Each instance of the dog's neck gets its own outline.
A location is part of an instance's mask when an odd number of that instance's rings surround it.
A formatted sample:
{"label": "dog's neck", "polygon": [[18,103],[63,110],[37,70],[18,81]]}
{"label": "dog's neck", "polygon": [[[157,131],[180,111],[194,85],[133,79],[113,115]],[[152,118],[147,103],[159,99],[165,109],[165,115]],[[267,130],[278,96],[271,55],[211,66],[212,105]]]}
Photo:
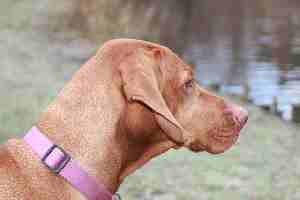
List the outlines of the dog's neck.
{"label": "dog's neck", "polygon": [[[109,191],[114,192],[117,190],[120,183],[118,178],[122,165],[122,155],[121,148],[117,139],[108,129],[103,135],[99,134],[103,129],[97,130],[93,130],[88,127],[81,126],[80,129],[73,129],[67,124],[62,123],[58,118],[57,123],[54,127],[50,127],[46,125],[46,124],[55,122],[52,118],[52,122],[48,121],[46,123],[42,123],[45,121],[39,121],[38,127],[42,132],[56,144],[63,147],[72,157],[73,159],[77,161],[88,174],[94,177],[102,184],[104,184]],[[46,115],[51,113],[47,113]]]}
{"label": "dog's neck", "polygon": [[[141,144],[137,141],[132,141],[124,129],[120,125],[122,122],[121,117],[124,113],[126,103],[117,85],[109,84],[111,80],[115,78],[109,70],[106,73],[103,69],[99,72],[94,60],[92,59],[76,73],[72,80],[64,87],[62,91],[42,115],[37,125],[39,129],[55,143],[63,147],[74,159],[78,161],[87,172],[108,188],[112,193],[116,192],[119,186],[125,177],[143,165],[153,157],[163,153],[176,145],[170,141],[164,141],[158,142],[157,138],[151,137],[156,141]],[[100,79],[99,77],[108,77],[107,80]]]}
{"label": "dog's neck", "polygon": [[[66,85],[58,96],[50,105],[46,111],[42,115],[37,125],[39,129],[55,143],[63,147],[73,158],[79,162],[86,171],[109,189],[113,193],[118,189],[120,182],[119,177],[127,147],[125,135],[121,134],[119,130],[117,130],[121,107],[122,102],[118,100],[118,94],[113,94],[114,98],[110,98],[115,88],[110,88],[104,83],[97,76],[97,72],[93,69],[92,65],[86,65],[80,69],[80,72],[76,74],[70,82]],[[119,108],[113,105],[121,106]]]}

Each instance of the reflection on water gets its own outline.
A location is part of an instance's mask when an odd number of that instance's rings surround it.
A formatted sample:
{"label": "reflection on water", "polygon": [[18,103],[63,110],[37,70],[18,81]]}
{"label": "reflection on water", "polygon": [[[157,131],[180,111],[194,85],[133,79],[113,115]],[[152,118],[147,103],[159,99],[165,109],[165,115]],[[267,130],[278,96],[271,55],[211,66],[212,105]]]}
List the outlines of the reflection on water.
{"label": "reflection on water", "polygon": [[281,71],[277,66],[272,63],[264,62],[253,62],[247,66],[244,76],[240,74],[234,81],[234,84],[228,84],[224,83],[225,77],[224,73],[219,74],[218,70],[213,73],[213,71],[210,67],[199,67],[201,72],[198,76],[202,84],[208,86],[212,84],[220,84],[220,91],[225,93],[243,96],[247,95],[248,100],[259,106],[270,109],[274,109],[284,120],[292,120],[293,106],[300,105],[300,66],[288,71]]}
{"label": "reflection on water", "polygon": [[291,75],[298,74],[300,75],[300,68],[291,70],[287,72],[280,71],[274,64],[270,63],[253,63],[253,66],[250,67],[248,71],[248,80],[250,91],[249,98],[257,105],[262,106],[266,106],[271,105],[275,103],[277,104],[277,110],[282,113],[282,117],[287,120],[292,120],[292,105],[300,105],[300,80],[287,79],[286,81],[282,81],[283,77],[282,78],[283,74],[288,77]]}
{"label": "reflection on water", "polygon": [[[219,36],[214,41],[214,46],[202,44],[196,45],[188,50],[186,54],[194,58],[198,73],[198,78],[201,84],[205,86],[216,85],[220,88],[221,92],[239,95],[246,96],[248,100],[263,108],[271,111],[286,120],[292,120],[296,117],[293,113],[293,109],[300,109],[300,57],[298,53],[299,49],[292,45],[288,51],[287,55],[288,59],[288,64],[280,64],[280,60],[285,60],[282,55],[274,55],[276,52],[272,46],[274,42],[274,37],[263,34],[253,42],[253,37],[249,34],[244,39],[242,49],[235,49],[232,45],[232,39]],[[239,50],[238,57],[233,55]],[[264,23],[270,23],[270,20],[265,20]],[[299,121],[300,114],[297,114]],[[280,58],[273,59],[277,56]],[[209,49],[214,47],[214,50]]]}

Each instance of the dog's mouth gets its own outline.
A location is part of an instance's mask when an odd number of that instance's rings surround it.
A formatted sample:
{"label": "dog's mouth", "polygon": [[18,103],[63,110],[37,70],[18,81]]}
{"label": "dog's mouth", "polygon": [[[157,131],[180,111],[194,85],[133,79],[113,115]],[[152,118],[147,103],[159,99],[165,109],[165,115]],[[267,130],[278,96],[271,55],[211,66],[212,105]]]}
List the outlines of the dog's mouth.
{"label": "dog's mouth", "polygon": [[228,135],[226,135],[216,134],[211,136],[214,140],[219,141],[221,143],[225,143],[229,140],[230,140],[235,137],[238,137],[239,135],[239,133],[232,133]]}
{"label": "dog's mouth", "polygon": [[231,128],[226,128],[220,129],[216,131],[213,131],[213,133],[211,137],[217,140],[222,140],[226,139],[224,140],[234,137],[238,137],[241,131],[245,124],[239,123],[238,123]]}
{"label": "dog's mouth", "polygon": [[246,124],[246,120],[244,121],[237,121],[229,126],[227,126],[215,127],[209,130],[206,135],[207,139],[205,140],[201,140],[201,141],[197,139],[191,140],[186,141],[185,146],[189,148],[192,151],[197,153],[198,152],[207,151],[208,153],[217,154],[222,153],[229,149],[229,148],[235,144],[239,137],[240,133],[240,132],[245,125]]}
{"label": "dog's mouth", "polygon": [[216,128],[212,129],[209,133],[209,136],[214,139],[221,142],[225,141],[234,137],[238,137],[242,128],[243,128],[243,125],[239,123],[240,124],[235,124],[234,126],[230,127]]}
{"label": "dog's mouth", "polygon": [[233,132],[232,130],[227,132],[221,132],[217,131],[211,132],[207,135],[208,139],[206,144],[201,143],[201,142],[196,140],[188,143],[186,144],[190,150],[196,153],[204,151],[214,154],[222,153],[231,147],[237,140],[239,136],[239,131],[242,128],[238,127]]}
{"label": "dog's mouth", "polygon": [[200,144],[190,144],[192,145],[188,145],[190,146],[188,147],[191,151],[196,153],[204,151],[208,148]]}
{"label": "dog's mouth", "polygon": [[247,121],[247,120],[241,122],[240,121],[235,123],[232,127],[228,128],[226,128],[216,129],[209,134],[209,146],[207,150],[210,153],[217,154],[222,153],[229,149],[229,148],[235,144],[239,137],[240,133],[242,129],[245,125]]}
{"label": "dog's mouth", "polygon": [[211,141],[210,146],[216,146],[221,147],[220,153],[224,152],[226,150],[232,146],[237,140],[239,137],[239,132],[234,132],[230,134],[226,134],[222,135],[220,134],[212,135],[211,137]]}

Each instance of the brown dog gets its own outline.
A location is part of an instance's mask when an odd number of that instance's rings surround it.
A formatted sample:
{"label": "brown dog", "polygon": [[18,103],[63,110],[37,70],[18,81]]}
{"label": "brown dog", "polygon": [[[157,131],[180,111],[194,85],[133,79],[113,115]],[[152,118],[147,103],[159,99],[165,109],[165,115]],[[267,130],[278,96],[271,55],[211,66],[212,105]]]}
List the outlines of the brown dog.
{"label": "brown dog", "polygon": [[[237,141],[240,130],[247,121],[247,112],[235,105],[226,102],[223,98],[216,96],[201,88],[195,81],[193,69],[186,64],[169,49],[153,43],[129,39],[119,39],[107,42],[74,76],[40,118],[37,127],[54,142],[64,148],[72,157],[76,159],[87,172],[98,179],[112,192],[116,191],[124,178],[139,168],[152,158],[161,154],[172,148],[186,147],[196,152],[205,151],[215,154],[224,152]],[[53,174],[42,164],[37,156],[23,140],[10,140],[0,148],[0,200],[26,200],[57,199],[64,200],[85,198],[62,178]]]}

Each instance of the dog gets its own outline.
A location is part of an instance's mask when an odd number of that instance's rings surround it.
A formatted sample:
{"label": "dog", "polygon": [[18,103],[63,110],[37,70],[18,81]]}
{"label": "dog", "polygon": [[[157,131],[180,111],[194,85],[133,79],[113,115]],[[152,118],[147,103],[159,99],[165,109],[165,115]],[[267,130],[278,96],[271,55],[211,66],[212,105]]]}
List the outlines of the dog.
{"label": "dog", "polygon": [[[106,189],[112,193],[116,192],[125,178],[141,167],[152,158],[172,149],[178,149],[184,147],[194,152],[200,152],[204,151],[214,154],[222,153],[235,144],[239,136],[240,131],[247,122],[248,114],[246,110],[200,87],[195,78],[194,69],[185,63],[174,53],[166,47],[149,42],[131,39],[116,39],[106,42],[74,75],[48,107],[41,115],[35,126],[54,143],[60,145],[71,157],[77,161],[86,172],[104,185]],[[86,198],[62,177],[54,173],[46,167],[33,149],[22,139],[11,139],[0,147],[0,200],[32,200],[39,199],[82,200]]]}

